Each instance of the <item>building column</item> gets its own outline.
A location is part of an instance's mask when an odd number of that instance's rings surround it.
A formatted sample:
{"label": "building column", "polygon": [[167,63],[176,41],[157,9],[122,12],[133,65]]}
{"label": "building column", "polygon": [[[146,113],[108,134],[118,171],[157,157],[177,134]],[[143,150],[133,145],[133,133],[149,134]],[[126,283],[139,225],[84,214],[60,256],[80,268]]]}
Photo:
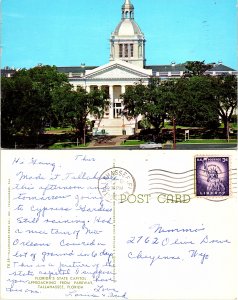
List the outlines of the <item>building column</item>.
{"label": "building column", "polygon": [[[122,85],[121,88],[121,94],[124,94],[126,90],[126,86],[124,85]],[[122,102],[121,107],[122,105],[122,111],[124,108],[124,106]]]}
{"label": "building column", "polygon": [[87,85],[86,88],[86,90],[89,94],[90,90],[90,86]]}
{"label": "building column", "polygon": [[110,103],[109,112],[109,119],[113,119],[114,101],[113,88],[114,87],[110,85],[109,88]]}
{"label": "building column", "polygon": [[[126,135],[126,130],[125,121],[125,117],[123,113],[122,115],[122,123],[123,121],[122,126],[122,134],[125,135]],[[121,88],[121,94],[124,94],[126,90],[126,86],[124,85],[122,85]],[[122,102],[123,101],[121,98],[121,105],[122,113],[124,109],[124,104]]]}

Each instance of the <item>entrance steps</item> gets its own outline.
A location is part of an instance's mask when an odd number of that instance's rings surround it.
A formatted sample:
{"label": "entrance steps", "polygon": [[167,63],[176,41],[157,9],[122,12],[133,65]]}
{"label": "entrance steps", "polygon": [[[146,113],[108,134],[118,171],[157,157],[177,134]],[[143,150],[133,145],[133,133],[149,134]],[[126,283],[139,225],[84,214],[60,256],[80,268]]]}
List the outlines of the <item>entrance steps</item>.
{"label": "entrance steps", "polygon": [[130,121],[128,121],[125,117],[123,122],[123,118],[119,118],[111,119],[102,118],[101,120],[97,120],[95,123],[93,131],[94,136],[95,135],[102,135],[102,134],[118,136],[125,134],[126,135],[130,135],[134,134],[134,129]]}

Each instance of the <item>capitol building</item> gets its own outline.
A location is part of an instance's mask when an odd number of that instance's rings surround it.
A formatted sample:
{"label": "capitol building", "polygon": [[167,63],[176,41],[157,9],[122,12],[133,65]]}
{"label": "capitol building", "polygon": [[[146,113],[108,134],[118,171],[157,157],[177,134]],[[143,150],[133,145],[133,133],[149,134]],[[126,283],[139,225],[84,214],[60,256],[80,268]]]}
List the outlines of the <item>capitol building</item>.
{"label": "capitol building", "polygon": [[[67,74],[70,82],[76,90],[79,85],[89,92],[93,89],[106,89],[110,98],[110,105],[102,118],[95,121],[93,132],[95,135],[104,132],[109,135],[123,135],[121,134],[131,135],[135,133],[136,124],[140,119],[127,119],[122,115],[123,107],[123,102],[121,98],[121,94],[125,93],[127,86],[131,86],[137,83],[141,83],[147,85],[152,76],[164,80],[172,78],[182,77],[186,69],[184,64],[177,64],[173,62],[169,65],[153,65],[147,66],[146,63],[145,51],[146,43],[145,37],[141,29],[135,20],[134,7],[130,0],[125,0],[121,10],[121,20],[112,33],[110,39],[110,58],[107,64],[97,67],[92,67],[83,65],[76,67],[58,67],[58,71]],[[213,68],[206,72],[207,74],[216,75],[227,73],[235,75],[236,71],[220,63],[213,64]]]}
{"label": "capitol building", "polygon": [[[119,23],[111,34],[110,39],[110,46],[109,63],[98,67],[81,65],[82,66],[71,66],[57,67],[58,71],[67,75],[69,81],[76,91],[78,85],[82,87],[88,92],[95,89],[104,89],[109,96],[110,104],[103,117],[95,120],[93,116],[89,119],[94,122],[93,135],[104,133],[110,135],[133,135],[137,124],[141,120],[142,116],[140,116],[136,119],[132,119],[128,120],[123,114],[123,101],[120,96],[125,93],[127,87],[140,83],[147,85],[152,77],[159,78],[165,80],[182,77],[187,70],[185,64],[177,64],[173,62],[169,65],[146,65],[146,58],[145,54],[146,42],[145,36],[141,29],[135,20],[134,7],[131,0],[125,0],[121,8],[121,19]],[[225,74],[232,74],[237,75],[237,71],[219,62],[213,63],[213,67],[204,73],[214,76]],[[6,67],[1,70],[1,75],[5,77],[11,77],[17,70]]]}
{"label": "capitol building", "polygon": [[[146,65],[146,55],[145,57],[146,41],[145,36],[141,29],[135,20],[135,15],[133,3],[129,0],[124,0],[121,10],[121,19],[112,33],[110,37],[110,45],[109,62],[101,66],[86,66],[82,64],[79,66],[71,66],[57,67],[58,72],[66,74],[70,83],[76,91],[77,87],[83,87],[87,92],[97,89],[102,89],[106,91],[109,96],[110,103],[102,118],[95,120],[94,116],[90,116],[90,121],[94,122],[93,135],[104,133],[108,135],[133,135],[138,124],[142,120],[142,115],[135,119],[127,119],[123,113],[123,100],[120,96],[125,93],[127,87],[140,83],[147,86],[152,77],[167,80],[182,77],[187,70],[185,64],[177,64],[174,62],[168,65]],[[213,67],[204,73],[213,76],[217,76],[223,74],[230,74],[237,75],[237,71],[220,63],[212,63]],[[6,67],[1,70],[1,76],[6,77],[11,77],[17,70],[13,68]]]}

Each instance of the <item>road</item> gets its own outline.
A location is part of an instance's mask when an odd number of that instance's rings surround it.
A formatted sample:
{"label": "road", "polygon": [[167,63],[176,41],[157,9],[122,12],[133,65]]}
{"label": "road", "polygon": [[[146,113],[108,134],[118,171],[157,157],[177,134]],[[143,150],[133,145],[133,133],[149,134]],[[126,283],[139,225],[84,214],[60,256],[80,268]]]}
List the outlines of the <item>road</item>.
{"label": "road", "polygon": [[[176,150],[237,150],[237,145],[235,144],[177,144],[176,146]],[[139,150],[139,146],[124,146],[102,147],[104,146],[100,147],[82,148],[80,149],[82,150]],[[139,151],[152,151],[149,149],[141,150]],[[165,149],[168,150],[174,150],[172,149]],[[162,150],[158,150],[156,151],[160,151]]]}

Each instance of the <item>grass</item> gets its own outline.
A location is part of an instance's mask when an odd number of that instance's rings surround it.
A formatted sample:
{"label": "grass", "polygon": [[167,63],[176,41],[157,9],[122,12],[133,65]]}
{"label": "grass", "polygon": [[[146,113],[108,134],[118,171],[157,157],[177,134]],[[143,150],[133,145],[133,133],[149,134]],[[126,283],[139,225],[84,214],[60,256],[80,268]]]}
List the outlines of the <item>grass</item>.
{"label": "grass", "polygon": [[[165,127],[164,125],[163,129],[173,129],[173,125],[166,123],[165,122]],[[185,126],[181,126],[177,125],[176,128],[177,129],[184,129],[195,128],[193,127]]]}
{"label": "grass", "polygon": [[[197,126],[192,127],[188,126],[182,126],[178,125],[177,124],[176,129],[192,129],[196,127]],[[169,123],[165,122],[165,126],[162,128],[167,129],[173,129],[173,125]],[[229,124],[230,126],[233,130],[237,130],[238,128],[238,124],[236,123],[231,123]],[[218,127],[222,129],[224,128],[224,123],[220,123],[222,124]]]}
{"label": "grass", "polygon": [[126,140],[126,141],[121,143],[122,146],[135,146],[145,143],[144,141],[138,140]]}
{"label": "grass", "polygon": [[[230,128],[232,128],[233,130],[237,130],[238,128],[238,124],[236,123],[231,123],[229,124]],[[223,128],[222,129],[224,128],[224,124],[222,122],[219,128]]]}
{"label": "grass", "polygon": [[73,128],[71,127],[62,127],[64,128],[60,127],[49,127],[44,129],[46,130],[44,131],[54,131],[52,132],[57,131],[58,132],[59,131],[63,131],[61,132],[65,131],[63,132],[73,131]]}
{"label": "grass", "polygon": [[[224,143],[227,144],[228,142],[224,139],[191,139],[186,141],[180,142],[176,142],[179,144],[220,144]],[[238,143],[237,142],[237,140],[235,139],[231,140],[230,139],[229,143],[234,144]]]}
{"label": "grass", "polygon": [[[227,144],[227,141],[224,139],[190,139],[189,141],[177,142],[179,144],[223,144],[223,143]],[[137,146],[145,143],[145,141],[135,140],[126,140],[126,141],[121,143],[122,146]],[[229,143],[232,144],[236,144],[237,142],[237,140],[230,140]]]}
{"label": "grass", "polygon": [[75,143],[56,143],[52,145],[47,149],[66,149],[77,148],[75,149],[80,148],[84,148],[88,147],[89,143],[86,143],[86,145],[82,144],[81,144],[77,146],[77,144]]}
{"label": "grass", "polygon": [[[224,139],[192,139],[190,140],[181,142],[177,142],[177,144],[227,144],[227,141]],[[78,145],[78,147],[76,143],[69,143],[65,142],[67,143],[56,143],[49,147],[49,149],[53,150],[56,149],[70,149],[75,148],[73,149],[87,148],[89,144],[90,143],[86,143],[86,145],[82,144]],[[145,143],[145,141],[135,140],[128,140],[126,141],[121,143],[121,146],[137,146],[141,144]],[[237,142],[237,140],[231,140],[230,139],[229,144],[236,144]]]}

